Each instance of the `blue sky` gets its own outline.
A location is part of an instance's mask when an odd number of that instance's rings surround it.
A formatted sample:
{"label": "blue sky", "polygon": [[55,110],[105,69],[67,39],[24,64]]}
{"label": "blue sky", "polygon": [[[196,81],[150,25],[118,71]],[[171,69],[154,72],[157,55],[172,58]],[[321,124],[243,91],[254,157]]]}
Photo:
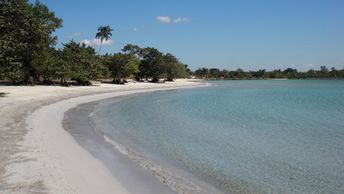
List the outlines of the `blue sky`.
{"label": "blue sky", "polygon": [[317,68],[322,65],[344,69],[344,0],[338,0],[201,0],[98,0],[40,0],[64,20],[63,27],[56,32],[59,39],[59,45],[73,39],[77,41],[85,41],[98,49],[97,42],[93,40],[98,27],[102,25],[109,25],[114,29],[113,33],[112,42],[108,42],[102,49],[102,53],[108,52],[110,53],[119,52],[122,47],[128,43],[136,44],[142,47],[151,46],[165,52],[169,52],[175,55],[182,61],[194,69],[205,66],[231,69],[242,68],[247,70],[272,69],[291,67],[301,70],[312,68]]}

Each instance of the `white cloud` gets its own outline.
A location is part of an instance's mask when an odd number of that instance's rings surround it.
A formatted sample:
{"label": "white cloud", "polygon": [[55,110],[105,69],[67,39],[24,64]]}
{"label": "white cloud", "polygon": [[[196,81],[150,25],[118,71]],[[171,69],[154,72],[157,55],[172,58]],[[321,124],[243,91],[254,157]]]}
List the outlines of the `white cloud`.
{"label": "white cloud", "polygon": [[[101,40],[99,39],[94,39],[90,40],[88,39],[84,39],[86,40],[82,40],[81,43],[83,43],[88,46],[100,46],[101,44]],[[114,43],[114,41],[112,40],[103,40],[102,46],[103,44],[103,46],[108,45],[113,45]]]}
{"label": "white cloud", "polygon": [[157,15],[156,20],[162,23],[167,23],[165,24],[171,23],[172,20],[171,19],[169,16],[158,16]]}
{"label": "white cloud", "polygon": [[188,23],[190,21],[189,18],[185,17],[176,17],[178,18],[174,19],[174,23]]}
{"label": "white cloud", "polygon": [[169,16],[157,16],[156,19],[158,22],[168,24],[175,23],[173,24],[185,23],[189,23],[190,21],[190,19],[186,17],[180,17],[180,16],[174,19]]}
{"label": "white cloud", "polygon": [[308,68],[314,68],[316,66],[313,64],[303,64],[303,67]]}
{"label": "white cloud", "polygon": [[80,36],[81,34],[81,32],[74,32],[73,35],[76,36]]}

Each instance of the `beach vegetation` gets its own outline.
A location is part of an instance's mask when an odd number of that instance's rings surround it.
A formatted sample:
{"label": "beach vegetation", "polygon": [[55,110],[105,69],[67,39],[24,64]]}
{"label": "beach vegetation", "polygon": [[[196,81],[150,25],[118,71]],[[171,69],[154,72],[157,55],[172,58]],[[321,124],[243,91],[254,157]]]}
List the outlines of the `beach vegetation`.
{"label": "beach vegetation", "polygon": [[269,71],[262,69],[255,71],[245,71],[239,68],[236,70],[225,70],[227,69],[220,70],[216,68],[210,68],[212,69],[204,68],[200,68],[196,70],[193,74],[196,78],[215,80],[243,80],[249,79],[247,80],[254,79],[344,79],[344,67],[342,70],[338,70],[332,67],[330,71],[326,66],[321,66],[319,70],[310,69],[306,72],[301,72],[296,69],[292,68],[288,68],[282,71],[281,69]]}
{"label": "beach vegetation", "polygon": [[17,0],[15,1],[5,0],[0,2],[0,63],[2,76],[15,83],[31,83],[38,80],[39,75],[43,65],[47,64],[46,62],[50,48],[54,47],[58,38],[51,34],[58,28],[62,27],[62,19],[56,17],[54,13],[49,10],[50,9],[39,1],[31,5],[27,0]]}
{"label": "beach vegetation", "polygon": [[184,78],[189,77],[192,73],[188,66],[184,64],[176,57],[170,53],[165,54],[161,52],[157,49],[152,47],[142,48],[136,45],[128,44],[122,50],[123,52],[137,56],[141,61],[139,66],[139,70],[136,74],[136,79],[140,81],[145,80],[149,80],[153,82],[159,82],[160,79],[163,78],[167,81],[172,81],[176,78]]}
{"label": "beach vegetation", "polygon": [[78,43],[74,41],[70,41],[69,43],[65,44],[62,53],[62,63],[63,61],[62,70],[62,74],[64,75],[64,79],[68,78],[74,80],[78,83],[82,85],[90,85],[91,83],[90,81],[100,77],[107,76],[108,72],[107,68],[103,64],[101,58],[97,55],[94,48],[87,46],[83,43]]}
{"label": "beach vegetation", "polygon": [[184,78],[189,76],[190,75],[187,70],[187,66],[186,66],[177,59],[176,57],[169,53],[168,53],[163,56],[164,63],[163,61],[163,67],[162,67],[165,74],[166,80],[167,81],[172,81],[176,78],[184,77]]}
{"label": "beach vegetation", "polygon": [[111,76],[113,79],[113,83],[119,84],[123,84],[126,82],[126,78],[128,78],[132,77],[139,72],[139,68],[140,60],[138,57],[133,54],[129,53],[116,53],[118,54],[108,55],[104,57],[106,67],[109,69]]}
{"label": "beach vegetation", "polygon": [[163,71],[163,61],[164,63],[163,53],[154,48],[148,47],[147,48],[143,48],[141,53],[142,57],[142,59],[141,63],[139,67],[140,73],[138,77],[140,78],[138,79],[144,79],[148,80],[150,77],[152,82],[158,82],[159,80],[162,76],[164,72]]}

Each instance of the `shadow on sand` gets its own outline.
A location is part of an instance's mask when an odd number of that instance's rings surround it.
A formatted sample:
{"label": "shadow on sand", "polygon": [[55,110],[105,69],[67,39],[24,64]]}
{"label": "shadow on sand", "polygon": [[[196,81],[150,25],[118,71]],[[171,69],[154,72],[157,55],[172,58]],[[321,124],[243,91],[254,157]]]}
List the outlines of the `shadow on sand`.
{"label": "shadow on sand", "polygon": [[0,92],[0,97],[7,97],[5,96],[9,93]]}

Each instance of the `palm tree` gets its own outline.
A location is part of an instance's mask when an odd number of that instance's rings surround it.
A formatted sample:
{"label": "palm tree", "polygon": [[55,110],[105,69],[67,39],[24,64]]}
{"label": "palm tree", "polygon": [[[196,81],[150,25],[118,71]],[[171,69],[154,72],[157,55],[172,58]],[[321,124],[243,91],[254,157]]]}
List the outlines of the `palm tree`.
{"label": "palm tree", "polygon": [[101,43],[99,50],[99,54],[100,53],[104,39],[105,40],[111,39],[112,33],[110,33],[114,30],[112,29],[111,29],[109,25],[105,26],[100,26],[98,29],[98,33],[97,31],[96,38],[99,39],[100,37]]}

